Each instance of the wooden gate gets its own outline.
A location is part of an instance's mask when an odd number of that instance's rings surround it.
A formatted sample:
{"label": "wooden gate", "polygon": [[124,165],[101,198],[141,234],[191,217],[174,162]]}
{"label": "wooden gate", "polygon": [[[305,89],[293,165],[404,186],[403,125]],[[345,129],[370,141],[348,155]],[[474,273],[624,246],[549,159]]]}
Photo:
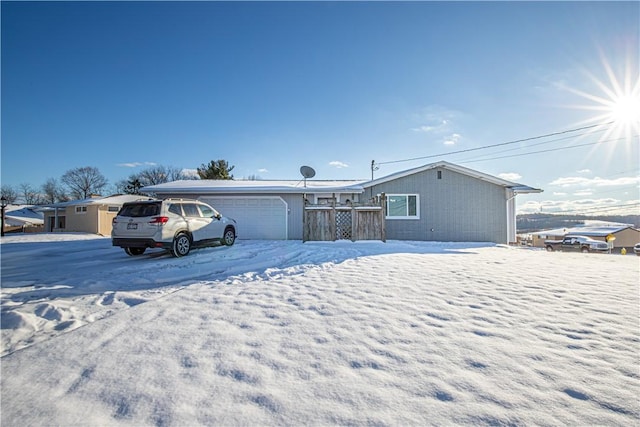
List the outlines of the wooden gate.
{"label": "wooden gate", "polygon": [[383,194],[377,203],[369,205],[359,205],[350,203],[345,205],[337,205],[333,203],[329,205],[311,205],[305,202],[303,221],[303,241],[368,240],[377,240],[386,241],[385,230],[385,198]]}

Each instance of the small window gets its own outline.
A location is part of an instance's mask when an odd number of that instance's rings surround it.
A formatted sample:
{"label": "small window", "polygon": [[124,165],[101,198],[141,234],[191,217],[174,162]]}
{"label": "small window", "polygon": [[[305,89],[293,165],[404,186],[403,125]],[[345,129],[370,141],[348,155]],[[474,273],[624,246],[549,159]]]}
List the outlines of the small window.
{"label": "small window", "polygon": [[108,212],[118,212],[120,208],[117,206],[108,206]]}
{"label": "small window", "polygon": [[443,171],[439,170],[437,172],[437,179],[442,179],[442,172]]}
{"label": "small window", "polygon": [[387,196],[386,216],[390,219],[419,219],[419,211],[418,194],[393,194]]}
{"label": "small window", "polygon": [[78,214],[82,214],[87,212],[87,206],[76,206],[75,208],[75,212]]}

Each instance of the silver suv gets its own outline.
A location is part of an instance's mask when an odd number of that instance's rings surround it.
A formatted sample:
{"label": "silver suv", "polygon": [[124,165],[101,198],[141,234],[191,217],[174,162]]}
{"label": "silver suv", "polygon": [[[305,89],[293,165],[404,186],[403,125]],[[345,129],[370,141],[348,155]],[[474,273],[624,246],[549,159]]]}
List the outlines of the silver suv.
{"label": "silver suv", "polygon": [[192,247],[199,247],[219,245],[233,245],[237,236],[237,225],[235,220],[224,217],[209,205],[196,200],[177,199],[147,200],[124,203],[114,220],[111,234],[113,246],[122,247],[128,255],[134,256],[143,254],[147,248],[164,248],[170,250],[175,257],[181,257],[187,255]]}

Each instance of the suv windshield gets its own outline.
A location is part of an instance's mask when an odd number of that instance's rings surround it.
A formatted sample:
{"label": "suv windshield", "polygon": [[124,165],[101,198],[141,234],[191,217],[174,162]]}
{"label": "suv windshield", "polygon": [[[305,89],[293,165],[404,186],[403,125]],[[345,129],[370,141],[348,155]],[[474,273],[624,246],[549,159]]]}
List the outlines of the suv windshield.
{"label": "suv windshield", "polygon": [[161,202],[155,203],[141,203],[125,204],[122,208],[118,214],[119,216],[134,217],[147,217],[159,215],[160,212]]}

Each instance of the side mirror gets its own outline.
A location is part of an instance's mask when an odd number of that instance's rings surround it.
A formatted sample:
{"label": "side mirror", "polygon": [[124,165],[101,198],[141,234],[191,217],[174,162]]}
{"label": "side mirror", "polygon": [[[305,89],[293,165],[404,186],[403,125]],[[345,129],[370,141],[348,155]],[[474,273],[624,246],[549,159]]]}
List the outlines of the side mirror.
{"label": "side mirror", "polygon": [[218,221],[219,220],[222,218],[222,215],[219,213],[216,213],[215,217]]}

